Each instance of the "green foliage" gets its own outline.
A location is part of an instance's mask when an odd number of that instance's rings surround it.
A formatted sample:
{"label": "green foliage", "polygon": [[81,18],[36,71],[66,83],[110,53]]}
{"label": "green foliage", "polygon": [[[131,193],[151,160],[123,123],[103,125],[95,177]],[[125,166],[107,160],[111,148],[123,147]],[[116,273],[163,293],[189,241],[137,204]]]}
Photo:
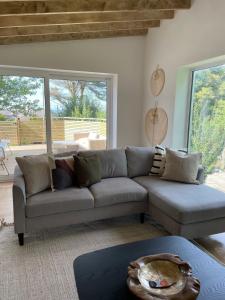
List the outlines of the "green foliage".
{"label": "green foliage", "polygon": [[195,72],[193,90],[193,103],[191,131],[191,151],[198,151],[203,153],[203,164],[206,169],[207,174],[211,173],[215,168],[216,164],[221,156],[225,146],[225,70],[224,66],[222,66]]}
{"label": "green foliage", "polygon": [[54,116],[63,117],[91,118],[106,118],[105,106],[106,102],[106,86],[105,82],[92,81],[86,81],[78,80],[74,81],[64,80],[55,80],[51,82],[51,101],[54,103],[52,108]]}
{"label": "green foliage", "polygon": [[1,114],[0,115],[0,121],[6,121],[7,119],[5,115]]}
{"label": "green foliage", "polygon": [[41,110],[39,104],[39,100],[33,99],[32,100],[32,96],[36,95],[37,91],[41,84],[40,79],[30,77],[12,76],[0,76],[0,110],[6,110],[13,113],[16,117],[20,114],[27,116],[34,116],[37,112]]}

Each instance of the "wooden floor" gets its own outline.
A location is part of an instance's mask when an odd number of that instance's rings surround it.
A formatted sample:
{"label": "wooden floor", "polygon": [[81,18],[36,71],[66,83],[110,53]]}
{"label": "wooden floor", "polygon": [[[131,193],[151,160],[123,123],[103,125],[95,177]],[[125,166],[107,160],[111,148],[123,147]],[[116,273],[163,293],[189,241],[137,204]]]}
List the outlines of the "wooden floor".
{"label": "wooden floor", "polygon": [[10,223],[13,222],[13,212],[12,193],[12,183],[8,182],[4,183],[0,183],[0,219],[5,219],[5,221]]}
{"label": "wooden floor", "polygon": [[[196,239],[196,242],[223,263],[225,264],[225,231],[224,233],[210,236],[204,238],[198,239]],[[6,222],[10,222],[9,223],[13,222],[13,214],[12,193],[12,183],[0,183],[0,219],[4,218]]]}

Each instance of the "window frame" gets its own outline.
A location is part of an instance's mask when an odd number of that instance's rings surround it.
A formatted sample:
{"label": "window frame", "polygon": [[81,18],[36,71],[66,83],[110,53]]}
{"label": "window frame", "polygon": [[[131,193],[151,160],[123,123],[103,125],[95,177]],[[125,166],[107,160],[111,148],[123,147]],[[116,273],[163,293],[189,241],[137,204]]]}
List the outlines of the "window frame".
{"label": "window frame", "polygon": [[189,106],[188,117],[187,140],[187,150],[189,153],[190,147],[191,136],[192,126],[192,121],[191,123],[193,112],[193,90],[194,74],[195,70],[192,70],[191,73],[190,77],[190,81],[191,81],[189,85]]}
{"label": "window frame", "polygon": [[43,78],[44,82],[44,101],[45,113],[46,133],[46,137],[47,153],[52,153],[52,130],[51,132],[52,124],[51,119],[50,96],[50,88],[49,83],[50,79],[73,80],[83,80],[106,81],[107,87],[107,106],[106,113],[107,117],[106,124],[107,140],[106,145],[106,149],[115,148],[117,147],[117,95],[118,75],[109,73],[100,73],[80,71],[68,70],[62,70],[43,68],[24,67],[16,66],[0,65],[0,75],[11,76],[15,76],[36,77]]}

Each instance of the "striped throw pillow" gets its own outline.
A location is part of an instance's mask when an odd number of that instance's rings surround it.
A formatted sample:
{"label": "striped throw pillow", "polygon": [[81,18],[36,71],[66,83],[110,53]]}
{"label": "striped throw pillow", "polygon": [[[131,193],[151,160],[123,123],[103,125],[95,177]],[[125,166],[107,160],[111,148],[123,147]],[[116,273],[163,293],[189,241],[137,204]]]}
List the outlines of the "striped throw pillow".
{"label": "striped throw pillow", "polygon": [[153,162],[151,170],[149,175],[162,176],[163,173],[165,168],[165,149],[159,146],[157,146],[156,145],[155,150],[156,151],[153,158]]}

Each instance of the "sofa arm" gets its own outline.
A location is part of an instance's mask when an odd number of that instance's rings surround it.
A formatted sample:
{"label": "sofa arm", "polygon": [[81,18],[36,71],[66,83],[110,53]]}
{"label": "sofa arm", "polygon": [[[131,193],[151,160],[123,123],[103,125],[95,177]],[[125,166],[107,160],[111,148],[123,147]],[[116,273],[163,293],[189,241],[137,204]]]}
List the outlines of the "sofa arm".
{"label": "sofa arm", "polygon": [[204,167],[200,165],[198,169],[198,171],[197,178],[196,179],[200,182],[198,183],[203,184],[205,180]]}
{"label": "sofa arm", "polygon": [[16,167],[15,170],[14,174],[13,191],[13,202],[14,222],[14,228],[16,233],[25,233],[25,211],[26,199],[25,184],[23,176],[18,167]]}

